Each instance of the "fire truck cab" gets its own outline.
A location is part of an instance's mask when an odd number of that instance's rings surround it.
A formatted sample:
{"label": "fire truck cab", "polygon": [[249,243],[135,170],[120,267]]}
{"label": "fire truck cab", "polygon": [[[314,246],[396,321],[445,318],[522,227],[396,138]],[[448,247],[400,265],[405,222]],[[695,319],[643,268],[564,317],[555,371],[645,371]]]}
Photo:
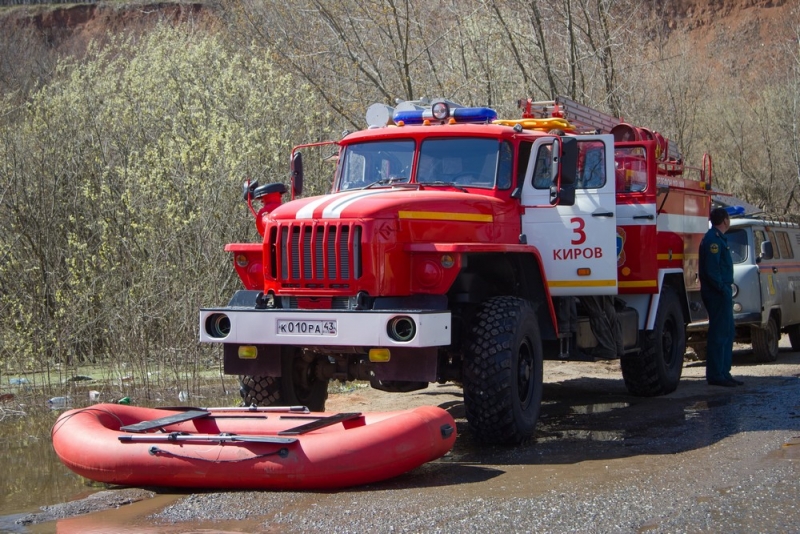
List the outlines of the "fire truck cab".
{"label": "fire truck cab", "polygon": [[316,410],[324,409],[328,380],[364,380],[385,391],[410,391],[449,381],[463,384],[466,416],[477,438],[490,443],[514,443],[532,437],[539,412],[544,359],[618,358],[628,391],[639,396],[671,393],[679,383],[686,340],[685,327],[698,309],[697,249],[709,222],[710,159],[698,170],[686,166],[676,148],[659,134],[631,125],[565,98],[545,102],[521,101],[522,119],[498,120],[493,109],[462,107],[447,101],[402,103],[395,108],[374,105],[367,114],[370,127],[338,140],[337,168],[330,195],[299,199],[303,175],[299,149],[294,152],[290,203],[275,202],[287,189],[279,184],[245,184],[245,195],[263,242],[227,245],[245,287],[225,307],[200,310],[200,341],[224,344],[224,372],[242,376],[242,395],[247,404],[305,404]]}

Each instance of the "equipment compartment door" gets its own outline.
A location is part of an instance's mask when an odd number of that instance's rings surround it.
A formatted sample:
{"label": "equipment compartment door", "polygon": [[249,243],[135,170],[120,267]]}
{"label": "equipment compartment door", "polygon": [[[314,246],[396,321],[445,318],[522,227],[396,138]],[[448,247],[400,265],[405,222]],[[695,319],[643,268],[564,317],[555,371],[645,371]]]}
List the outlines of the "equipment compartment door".
{"label": "equipment compartment door", "polygon": [[617,294],[617,245],[613,137],[609,135],[579,136],[575,204],[571,206],[551,205],[551,152],[553,138],[544,138],[534,143],[522,188],[521,201],[523,205],[522,230],[529,244],[537,247],[541,254],[551,296]]}

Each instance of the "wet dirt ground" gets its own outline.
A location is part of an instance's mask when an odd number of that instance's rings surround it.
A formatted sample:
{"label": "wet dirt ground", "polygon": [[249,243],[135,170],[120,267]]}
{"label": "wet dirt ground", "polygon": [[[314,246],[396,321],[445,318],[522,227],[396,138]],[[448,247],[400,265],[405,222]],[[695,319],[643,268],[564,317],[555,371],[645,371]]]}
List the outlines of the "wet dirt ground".
{"label": "wet dirt ground", "polygon": [[[28,516],[12,528],[17,532],[370,532],[720,532],[800,532],[800,480],[797,461],[800,455],[800,353],[791,352],[784,338],[779,361],[769,364],[757,364],[745,347],[735,351],[733,374],[747,383],[737,388],[712,387],[704,383],[704,363],[686,361],[679,390],[665,397],[638,398],[627,395],[617,362],[574,363],[546,362],[544,403],[536,437],[531,443],[515,447],[488,447],[475,443],[466,425],[460,390],[453,386],[435,386],[412,394],[387,394],[365,388],[330,396],[328,411],[390,410],[428,404],[444,407],[457,419],[459,436],[453,450],[445,457],[392,480],[368,486],[333,492],[224,492],[178,493],[168,490],[114,490]],[[103,508],[103,502],[114,508],[71,517],[56,518]]]}

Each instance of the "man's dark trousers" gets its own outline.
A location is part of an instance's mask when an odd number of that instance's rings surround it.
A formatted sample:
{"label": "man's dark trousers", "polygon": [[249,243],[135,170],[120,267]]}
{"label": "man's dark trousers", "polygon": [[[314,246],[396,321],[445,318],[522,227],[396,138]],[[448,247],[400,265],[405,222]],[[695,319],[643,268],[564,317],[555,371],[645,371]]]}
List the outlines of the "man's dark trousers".
{"label": "man's dark trousers", "polygon": [[732,309],[732,296],[730,287],[726,287],[722,292],[711,289],[701,289],[701,297],[708,313],[709,319],[709,326],[707,334],[707,347],[706,380],[721,382],[727,381],[732,363],[732,347],[735,331]]}

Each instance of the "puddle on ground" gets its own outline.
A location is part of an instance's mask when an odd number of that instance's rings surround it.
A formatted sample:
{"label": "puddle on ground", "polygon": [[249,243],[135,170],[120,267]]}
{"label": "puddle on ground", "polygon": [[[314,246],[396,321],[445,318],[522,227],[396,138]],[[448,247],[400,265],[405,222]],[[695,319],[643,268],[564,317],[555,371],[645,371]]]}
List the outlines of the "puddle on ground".
{"label": "puddle on ground", "polygon": [[[40,507],[76,500],[108,488],[108,486],[90,481],[73,473],[60,462],[53,449],[50,433],[53,425],[63,410],[52,410],[47,405],[39,406],[23,406],[24,411],[22,415],[5,414],[0,410],[0,457],[2,461],[0,472],[0,532],[19,531],[11,515],[40,512]],[[221,405],[221,399],[205,399],[212,405]]]}
{"label": "puddle on ground", "polygon": [[[173,525],[161,525],[155,526],[150,522],[143,522],[147,517],[178,500],[183,495],[159,495],[158,496],[114,509],[96,512],[71,518],[60,519],[55,522],[57,534],[138,534],[149,534],[153,533],[166,534],[181,532],[186,532],[186,525],[181,526]],[[32,534],[45,534],[53,531],[53,522],[27,526],[26,532]]]}
{"label": "puddle on ground", "polygon": [[562,433],[562,439],[573,439],[591,441],[607,442],[622,441],[626,434],[622,431],[581,430],[569,430]]}
{"label": "puddle on ground", "polygon": [[596,414],[605,413],[620,409],[628,408],[631,404],[627,402],[614,402],[610,403],[600,403],[585,405],[572,406],[571,411],[575,414]]}
{"label": "puddle on ground", "polygon": [[800,436],[795,436],[789,441],[783,444],[781,448],[769,454],[768,458],[774,459],[793,460],[800,460]]}

